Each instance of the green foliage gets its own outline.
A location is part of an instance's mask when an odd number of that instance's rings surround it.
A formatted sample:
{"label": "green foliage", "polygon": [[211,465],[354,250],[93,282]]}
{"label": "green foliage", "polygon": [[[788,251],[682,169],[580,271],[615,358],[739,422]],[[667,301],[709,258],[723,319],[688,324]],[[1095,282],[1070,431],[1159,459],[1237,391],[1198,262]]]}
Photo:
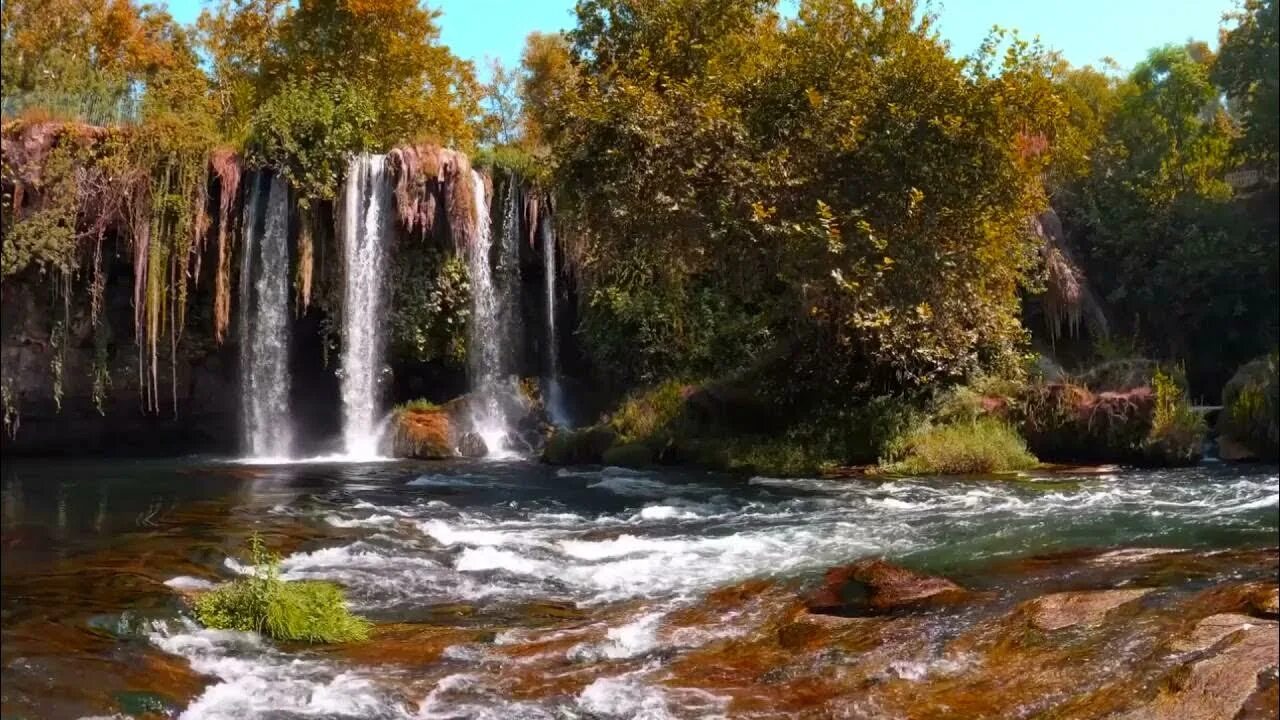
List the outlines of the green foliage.
{"label": "green foliage", "polygon": [[285,582],[279,579],[279,558],[266,552],[259,535],[254,534],[250,541],[250,551],[254,566],[253,574],[205,593],[196,600],[195,613],[201,623],[210,628],[257,632],[279,640],[332,643],[364,640],[368,637],[370,622],[349,613],[341,590],[333,584],[313,581]]}
{"label": "green foliage", "polygon": [[820,0],[802,3],[795,21],[782,22],[769,5],[702,0],[661,3],[604,0],[578,4],[578,26],[569,33],[568,66],[558,41],[539,35],[526,52],[526,100],[542,138],[551,148],[563,212],[573,226],[573,250],[586,296],[580,335],[597,366],[622,381],[649,382],[676,375],[717,375],[753,365],[771,354],[806,353],[812,372],[797,381],[853,395],[856,385],[913,386],[1005,363],[1025,337],[1017,321],[1018,290],[1035,260],[1024,220],[1043,200],[1037,180],[1048,158],[1034,141],[1061,118],[1040,49],[1015,40],[997,61],[994,46],[972,61],[955,61],[934,29],[932,17],[909,2]]}
{"label": "green foliage", "polygon": [[406,412],[431,412],[440,409],[440,406],[435,403],[425,399],[415,399],[395,406],[393,413]]}
{"label": "green foliage", "polygon": [[1280,454],[1280,368],[1280,353],[1273,351],[1270,355],[1256,359],[1242,366],[1225,386],[1222,393],[1223,410],[1218,420],[1218,429],[1221,435],[1241,443],[1260,459],[1275,460]]}
{"label": "green foliage", "polygon": [[916,475],[933,474],[985,474],[1029,469],[1037,465],[1038,461],[1028,450],[1025,442],[1014,429],[1005,423],[990,417],[977,420],[940,425],[923,424],[900,438],[892,444],[881,464],[886,472]]}
{"label": "green foliage", "polygon": [[1274,311],[1280,274],[1280,244],[1277,240],[1274,187],[1255,198],[1233,198],[1225,175],[1236,166],[1231,146],[1236,133],[1234,118],[1220,104],[1221,91],[1213,85],[1215,59],[1202,42],[1156,49],[1129,77],[1114,85],[1113,97],[1099,99],[1101,133],[1092,143],[1089,173],[1055,193],[1055,203],[1092,287],[1104,297],[1119,335],[1143,336],[1145,349],[1159,359],[1186,358],[1192,388],[1198,395],[1219,386],[1234,367],[1266,350],[1280,331]]}
{"label": "green foliage", "polygon": [[1240,114],[1244,131],[1240,139],[1240,148],[1246,157],[1259,161],[1275,179],[1280,158],[1280,77],[1275,69],[1280,63],[1280,18],[1275,0],[1245,0],[1238,11],[1227,16],[1235,25],[1223,33],[1220,54],[1213,70],[1214,81],[1225,90]]}
{"label": "green foliage", "polygon": [[[78,266],[79,237],[77,222],[80,205],[79,189],[76,180],[76,166],[83,161],[71,143],[59,144],[50,151],[44,167],[45,191],[43,204],[17,222],[6,220],[3,246],[0,250],[0,275],[8,278],[33,266],[44,272],[69,272]],[[5,177],[15,177],[20,169],[5,167]],[[8,207],[13,207],[11,198],[6,198]]]}
{"label": "green foliage", "polygon": [[376,116],[376,103],[366,91],[348,81],[323,78],[307,78],[288,85],[264,102],[252,118],[249,148],[251,161],[277,168],[289,182],[304,207],[312,201],[333,199],[339,187],[339,178],[344,175],[350,153],[363,151],[373,144],[372,132]]}
{"label": "green foliage", "polygon": [[633,442],[643,440],[655,440],[660,433],[672,431],[684,412],[686,396],[692,385],[673,378],[651,388],[635,392],[626,398],[616,411],[609,416],[609,423],[623,442]]}
{"label": "green foliage", "polygon": [[1164,466],[1192,464],[1200,459],[1206,431],[1204,418],[1194,410],[1186,399],[1182,382],[1160,369],[1151,380],[1155,402],[1150,431],[1143,446],[1148,462]]}
{"label": "green foliage", "polygon": [[471,305],[469,280],[465,260],[455,255],[447,255],[441,250],[423,245],[408,246],[402,243],[390,268],[391,301],[390,306],[390,339],[394,356],[418,362],[443,361],[457,365],[465,363],[467,343],[467,325]]}

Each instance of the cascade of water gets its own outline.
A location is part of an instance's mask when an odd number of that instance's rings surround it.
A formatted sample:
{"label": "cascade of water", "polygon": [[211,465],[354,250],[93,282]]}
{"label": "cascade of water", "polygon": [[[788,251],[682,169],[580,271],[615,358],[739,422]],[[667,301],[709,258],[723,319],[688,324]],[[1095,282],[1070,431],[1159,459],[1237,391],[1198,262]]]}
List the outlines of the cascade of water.
{"label": "cascade of water", "polygon": [[544,218],[540,230],[543,258],[545,299],[546,303],[545,312],[546,322],[547,368],[545,402],[547,412],[552,422],[558,426],[565,426],[569,422],[563,407],[563,392],[560,382],[559,351],[559,342],[556,319],[557,303],[557,264],[555,235],[548,218]]}
{"label": "cascade of water", "polygon": [[380,380],[382,369],[385,319],[382,315],[387,236],[394,212],[392,190],[385,173],[385,155],[359,155],[349,162],[344,192],[342,244],[345,269],[341,369],[341,392],[343,407],[343,437],[345,454],[363,457],[378,457],[381,431],[381,396]]}
{"label": "cascade of water", "polygon": [[502,342],[506,315],[491,265],[492,238],[488,205],[483,178],[478,171],[473,171],[473,197],[475,209],[475,227],[468,258],[472,300],[472,315],[469,325],[470,332],[468,357],[472,388],[471,419],[475,431],[484,441],[492,457],[508,454],[507,445],[508,424],[502,403],[506,394],[506,365]]}
{"label": "cascade of water", "polygon": [[242,422],[245,448],[250,456],[265,458],[288,458],[292,449],[292,435],[288,411],[290,380],[288,365],[289,259],[287,243],[289,206],[287,184],[279,177],[273,177],[270,184],[263,230],[258,234],[259,204],[263,179],[259,173],[245,210],[240,297]]}

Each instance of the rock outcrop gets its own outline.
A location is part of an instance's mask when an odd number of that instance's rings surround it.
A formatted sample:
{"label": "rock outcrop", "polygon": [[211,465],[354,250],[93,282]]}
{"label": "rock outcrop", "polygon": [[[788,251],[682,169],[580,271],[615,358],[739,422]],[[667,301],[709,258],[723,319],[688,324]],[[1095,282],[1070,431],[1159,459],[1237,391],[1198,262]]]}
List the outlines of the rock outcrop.
{"label": "rock outcrop", "polygon": [[811,612],[826,614],[842,614],[883,613],[898,610],[944,605],[967,599],[971,594],[959,585],[947,579],[918,573],[880,559],[870,559],[828,569],[822,586],[808,598],[807,605]]}

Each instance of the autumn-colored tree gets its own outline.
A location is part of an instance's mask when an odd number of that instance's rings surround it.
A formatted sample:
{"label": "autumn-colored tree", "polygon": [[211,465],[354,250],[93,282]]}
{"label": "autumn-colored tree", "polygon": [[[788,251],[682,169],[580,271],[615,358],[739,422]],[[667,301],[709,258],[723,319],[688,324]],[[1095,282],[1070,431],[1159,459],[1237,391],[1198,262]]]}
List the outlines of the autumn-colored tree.
{"label": "autumn-colored tree", "polygon": [[470,63],[459,59],[439,42],[438,12],[424,8],[417,0],[302,0],[281,20],[278,45],[265,63],[267,94],[300,79],[328,78],[345,82],[365,93],[378,110],[372,135],[383,147],[422,137],[459,148],[471,148],[475,142],[481,92]]}
{"label": "autumn-colored tree", "polygon": [[[135,119],[138,109],[138,91],[169,81],[176,72],[189,82],[198,64],[187,33],[165,11],[128,0],[7,0],[0,11],[3,46],[2,75],[6,113],[13,113],[32,106],[67,118],[104,122]],[[194,89],[202,90],[203,80],[199,78]]]}

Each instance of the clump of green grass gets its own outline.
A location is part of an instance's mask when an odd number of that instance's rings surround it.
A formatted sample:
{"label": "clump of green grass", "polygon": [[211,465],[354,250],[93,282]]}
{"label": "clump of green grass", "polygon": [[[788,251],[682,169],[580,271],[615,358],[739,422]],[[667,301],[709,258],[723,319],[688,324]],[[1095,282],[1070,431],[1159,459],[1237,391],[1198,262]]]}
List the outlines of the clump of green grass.
{"label": "clump of green grass", "polygon": [[968,422],[960,422],[942,425],[921,425],[893,442],[881,463],[881,469],[890,473],[918,475],[931,474],[981,474],[1028,469],[1036,466],[1039,462],[1028,450],[1025,442],[1008,424],[992,418],[983,418]]}
{"label": "clump of green grass", "polygon": [[279,578],[279,558],[267,552],[256,532],[250,539],[250,554],[255,567],[254,573],[217,588],[199,597],[195,603],[196,618],[208,628],[258,632],[278,640],[323,643],[335,643],[366,640],[372,623],[349,612],[342,590],[331,583],[316,581],[285,582]]}
{"label": "clump of green grass", "polygon": [[397,412],[428,412],[436,410],[442,407],[426,399],[416,399],[398,405],[393,409]]}

